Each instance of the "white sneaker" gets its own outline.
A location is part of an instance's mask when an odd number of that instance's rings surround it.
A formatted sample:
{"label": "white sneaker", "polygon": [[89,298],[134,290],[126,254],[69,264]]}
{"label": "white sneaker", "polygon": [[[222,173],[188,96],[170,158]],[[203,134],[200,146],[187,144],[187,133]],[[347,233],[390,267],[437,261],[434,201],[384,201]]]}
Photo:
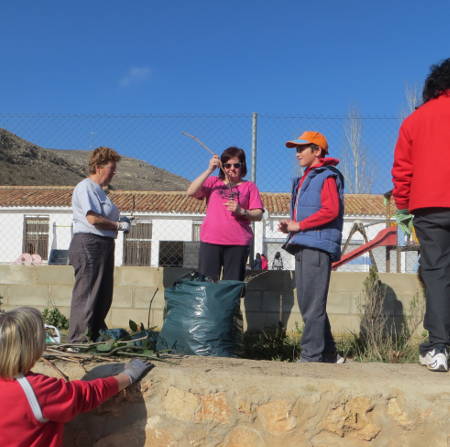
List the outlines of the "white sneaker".
{"label": "white sneaker", "polygon": [[419,361],[422,366],[426,366],[430,371],[447,372],[448,370],[448,355],[447,351],[445,347],[437,346],[432,350],[423,355],[421,353],[419,356]]}
{"label": "white sneaker", "polygon": [[333,353],[335,354],[328,355],[324,355],[322,362],[327,363],[341,364],[345,363],[346,359],[338,353]]}

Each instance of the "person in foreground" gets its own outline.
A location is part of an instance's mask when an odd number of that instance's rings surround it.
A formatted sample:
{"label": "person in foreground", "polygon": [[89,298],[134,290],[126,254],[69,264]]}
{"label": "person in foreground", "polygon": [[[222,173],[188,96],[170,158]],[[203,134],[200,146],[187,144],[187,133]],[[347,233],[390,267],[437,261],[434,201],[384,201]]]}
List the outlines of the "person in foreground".
{"label": "person in foreground", "polygon": [[296,149],[296,157],[304,172],[302,176],[295,178],[293,182],[291,204],[291,219],[280,221],[278,229],[284,233],[289,233],[283,248],[295,256],[295,276],[298,302],[304,323],[304,328],[301,341],[301,353],[300,362],[344,363],[344,359],[337,352],[326,310],[327,299],[331,270],[331,262],[340,259],[344,206],[344,182],[342,174],[335,167],[339,162],[336,158],[324,157],[328,152],[328,144],[325,136],[318,132],[306,131],[297,139],[286,142],[286,147]]}
{"label": "person in foreground", "polygon": [[32,367],[41,356],[45,347],[45,335],[42,317],[38,310],[27,306],[0,314],[0,410],[2,415],[0,419],[0,446],[5,447],[56,447],[62,445],[64,425],[80,413],[91,410],[139,379],[152,368],[151,364],[134,358],[127,364],[122,372],[114,376],[87,381],[76,380],[67,382],[62,380],[31,372]]}
{"label": "person in foreground", "polygon": [[[263,214],[263,206],[258,189],[254,183],[244,179],[247,172],[245,152],[241,149],[236,147],[229,147],[222,153],[220,159],[216,154],[211,158],[208,168],[197,177],[190,185],[187,190],[187,194],[201,200],[206,198],[207,204],[206,215],[202,224],[200,234],[199,272],[216,280],[220,279],[220,274],[223,266],[223,275],[222,279],[243,281],[245,277],[245,268],[249,252],[249,247],[253,239],[253,233],[251,227],[251,221],[260,221]],[[221,169],[218,176],[210,176],[217,168]]]}
{"label": "person in foreground", "polygon": [[69,338],[72,343],[86,342],[90,340],[96,340],[101,330],[107,329],[105,319],[112,303],[113,289],[114,255],[115,240],[119,230],[127,233],[130,229],[130,220],[126,217],[120,217],[119,211],[107,195],[104,190],[110,183],[116,172],[117,163],[122,159],[119,154],[111,148],[99,147],[92,152],[89,162],[89,176],[83,180],[75,187],[72,197],[73,219],[73,236],[69,249],[69,256],[70,264],[74,267],[75,281],[72,296],[69,329]]}
{"label": "person in foreground", "polygon": [[433,65],[424,85],[423,92],[423,104],[404,120],[400,128],[395,150],[392,172],[394,186],[393,195],[398,210],[396,217],[399,222],[412,221],[420,244],[419,272],[425,285],[426,307],[423,325],[428,332],[428,340],[420,345],[419,363],[431,370],[444,372],[448,371],[448,347],[450,343],[450,191],[449,187],[450,171],[450,57],[437,65]]}

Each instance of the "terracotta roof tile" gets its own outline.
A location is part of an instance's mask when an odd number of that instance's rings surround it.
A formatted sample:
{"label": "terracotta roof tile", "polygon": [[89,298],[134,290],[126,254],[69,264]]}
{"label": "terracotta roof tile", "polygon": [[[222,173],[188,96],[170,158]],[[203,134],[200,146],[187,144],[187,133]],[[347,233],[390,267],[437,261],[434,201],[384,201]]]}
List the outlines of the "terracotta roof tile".
{"label": "terracotta roof tile", "polygon": [[[205,210],[205,202],[186,196],[185,192],[149,191],[112,191],[110,195],[115,204],[123,211],[130,211],[134,208],[134,212],[180,213],[185,214],[203,214]],[[0,207],[70,207],[73,187],[35,186],[0,186]],[[345,214],[357,216],[366,215],[384,215],[386,211],[382,195],[362,194],[346,194],[345,199]],[[290,193],[262,193],[262,199],[269,213],[273,215],[287,215],[289,211]]]}

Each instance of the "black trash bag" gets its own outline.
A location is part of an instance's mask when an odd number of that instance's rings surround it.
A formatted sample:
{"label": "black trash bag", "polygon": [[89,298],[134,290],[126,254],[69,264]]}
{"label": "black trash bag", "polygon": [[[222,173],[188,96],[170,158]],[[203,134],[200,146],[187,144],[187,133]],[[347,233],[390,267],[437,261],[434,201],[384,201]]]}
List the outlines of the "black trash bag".
{"label": "black trash bag", "polygon": [[235,356],[237,347],[234,323],[234,317],[240,305],[240,299],[246,283],[239,281],[226,280],[214,282],[199,273],[191,273],[177,280],[172,287],[166,288],[165,293],[166,306],[164,323],[157,344],[158,351],[167,350],[178,354],[226,357]]}

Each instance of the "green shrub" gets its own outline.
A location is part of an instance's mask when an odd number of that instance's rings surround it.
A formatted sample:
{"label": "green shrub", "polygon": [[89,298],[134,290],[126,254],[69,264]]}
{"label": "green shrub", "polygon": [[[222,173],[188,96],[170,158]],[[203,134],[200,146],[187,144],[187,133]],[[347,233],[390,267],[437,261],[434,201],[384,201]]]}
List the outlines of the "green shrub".
{"label": "green shrub", "polygon": [[406,315],[392,316],[386,310],[386,301],[389,295],[392,299],[393,292],[389,290],[388,286],[381,281],[376,270],[371,268],[368,276],[364,282],[364,287],[359,307],[362,314],[359,334],[351,333],[348,337],[344,337],[338,345],[338,349],[346,355],[358,361],[377,361],[394,363],[416,361],[418,344],[421,340],[416,334],[418,328],[423,319],[424,309],[424,304],[418,292],[413,296]]}
{"label": "green shrub", "polygon": [[42,313],[42,316],[45,324],[51,325],[56,327],[59,329],[69,329],[69,321],[54,304],[44,309]]}

